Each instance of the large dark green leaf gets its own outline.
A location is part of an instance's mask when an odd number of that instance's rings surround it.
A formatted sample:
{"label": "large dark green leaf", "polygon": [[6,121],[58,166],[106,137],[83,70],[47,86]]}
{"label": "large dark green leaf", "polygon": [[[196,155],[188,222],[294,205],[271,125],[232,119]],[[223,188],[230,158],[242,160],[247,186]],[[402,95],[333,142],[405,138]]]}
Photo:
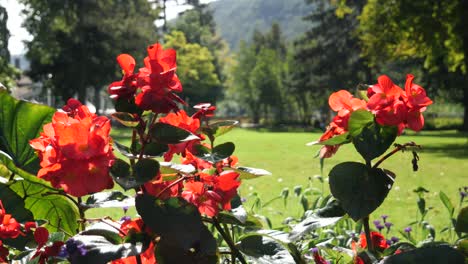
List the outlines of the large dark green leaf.
{"label": "large dark green leaf", "polygon": [[30,103],[25,101],[17,100],[12,97],[5,91],[0,91],[0,150],[5,152],[11,157],[15,165],[31,173],[35,174],[39,168],[39,163],[34,151],[29,144],[29,140],[37,138],[44,124],[50,122],[52,116],[56,110],[50,107],[42,105]]}
{"label": "large dark green leaf", "polygon": [[463,232],[468,233],[468,206],[461,209],[458,215],[455,228],[457,232]]}
{"label": "large dark green leaf", "polygon": [[445,246],[431,246],[419,248],[412,250],[393,255],[384,260],[383,264],[417,264],[421,263],[444,264],[448,263],[453,264],[464,264],[464,257],[462,253],[453,248],[449,246],[443,245]]}
{"label": "large dark green leaf", "polygon": [[223,160],[229,157],[234,153],[235,147],[234,143],[231,142],[227,142],[216,146],[211,150],[208,148],[202,145],[197,145],[195,146],[196,150],[196,156],[213,164]]}
{"label": "large dark green leaf", "polygon": [[287,233],[275,230],[258,230],[251,233],[247,233],[240,237],[238,244],[240,250],[254,260],[259,263],[285,264],[290,263],[305,263],[305,262],[297,248],[289,239]]}
{"label": "large dark green leaf", "polygon": [[144,222],[150,229],[161,237],[157,247],[156,254],[158,263],[217,263],[217,248],[216,241],[206,226],[202,223],[202,219],[196,207],[181,198],[171,198],[164,201],[148,195],[140,195],[136,197],[136,207]]}
{"label": "large dark green leaf", "polygon": [[157,123],[151,128],[150,133],[155,142],[162,144],[176,144],[187,141],[199,139],[200,138],[189,131],[169,124],[163,123]]}
{"label": "large dark green leaf", "polygon": [[32,212],[34,219],[44,219],[48,221],[47,227],[51,231],[63,231],[69,234],[76,233],[77,227],[78,229],[77,219],[79,219],[79,212],[77,206],[68,198],[62,195],[50,193],[50,190],[44,188],[43,186],[35,183],[22,180],[10,185],[10,188],[18,195],[19,195],[24,202],[25,208]]}
{"label": "large dark green leaf", "polygon": [[141,178],[143,179],[136,178],[132,169],[130,165],[126,162],[120,159],[115,159],[114,163],[110,170],[110,174],[114,179],[124,190],[128,190],[139,186],[145,183],[148,180]]}
{"label": "large dark green leaf", "polygon": [[137,161],[137,162],[133,167],[134,175],[139,183],[142,184],[156,177],[159,171],[160,166],[158,161],[151,159],[141,159]]}
{"label": "large dark green leaf", "polygon": [[375,122],[371,122],[368,126],[364,127],[359,135],[353,137],[353,144],[357,150],[366,161],[369,161],[385,153],[395,140],[397,135],[398,129],[396,126],[382,126]]}
{"label": "large dark green leaf", "polygon": [[330,189],[334,197],[340,201],[341,205],[348,215],[356,221],[368,215],[380,206],[384,200],[392,186],[394,181],[394,174],[388,170],[378,169],[369,169],[365,164],[354,162],[345,162],[337,165],[330,171],[329,178]]}
{"label": "large dark green leaf", "polygon": [[[162,156],[168,150],[168,146],[164,144],[154,143],[156,142],[151,142],[146,145],[144,150],[143,153],[142,158],[154,158]],[[124,156],[130,159],[136,159],[140,158],[139,151],[141,150],[137,149],[137,154],[133,154],[130,148],[114,140],[114,145],[117,150]]]}

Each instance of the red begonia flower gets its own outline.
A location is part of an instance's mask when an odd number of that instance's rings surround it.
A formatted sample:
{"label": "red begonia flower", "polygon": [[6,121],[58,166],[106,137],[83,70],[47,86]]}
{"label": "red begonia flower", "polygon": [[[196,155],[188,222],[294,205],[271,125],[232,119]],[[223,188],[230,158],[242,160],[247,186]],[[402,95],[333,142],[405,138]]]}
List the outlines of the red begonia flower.
{"label": "red begonia flower", "polygon": [[21,232],[20,228],[20,224],[15,220],[17,219],[13,218],[11,214],[7,214],[6,211],[3,206],[2,202],[0,200],[0,239],[16,238],[20,235],[25,235]]}
{"label": "red begonia flower", "polygon": [[157,264],[157,262],[154,254],[155,250],[155,247],[153,242],[151,242],[149,246],[144,252],[139,255],[140,257],[138,261],[136,256],[132,256],[112,261],[111,264]]}
{"label": "red begonia flower", "polygon": [[[372,243],[374,247],[375,248],[380,251],[382,251],[387,248],[389,247],[387,241],[383,235],[378,232],[372,231],[371,233],[371,237]],[[362,248],[366,248],[367,247],[367,243],[366,236],[364,233],[361,233],[359,242],[359,246]]]}
{"label": "red begonia flower", "polygon": [[122,69],[124,74],[123,79],[120,81],[114,82],[108,86],[108,91],[111,98],[116,99],[120,98],[127,99],[133,98],[137,89],[137,75],[133,73],[136,63],[133,57],[127,54],[121,54],[117,57],[117,61]]}
{"label": "red begonia flower", "polygon": [[82,105],[76,100],[68,100],[68,104],[64,108],[65,112],[56,112],[52,119],[52,123],[44,125],[44,131],[39,138],[31,140],[30,144],[37,152],[39,156],[41,168],[37,175],[38,177],[51,182],[55,188],[63,188],[65,192],[78,197],[88,194],[97,192],[113,187],[113,181],[109,174],[109,169],[112,164],[114,157],[110,143],[109,132],[110,134],[110,121],[105,117],[92,114],[86,106]]}
{"label": "red begonia flower", "polygon": [[[159,122],[172,125],[188,131],[196,135],[198,130],[200,126],[200,120],[188,116],[184,110],[181,110],[175,113],[170,113],[164,117],[160,118]],[[174,154],[180,154],[183,156],[185,155],[185,151],[187,150],[193,153],[195,151],[193,146],[200,144],[200,140],[196,139],[194,140],[187,141],[177,144],[169,144],[169,149],[164,155],[165,161],[171,161]],[[203,137],[201,134],[197,136],[203,139]]]}

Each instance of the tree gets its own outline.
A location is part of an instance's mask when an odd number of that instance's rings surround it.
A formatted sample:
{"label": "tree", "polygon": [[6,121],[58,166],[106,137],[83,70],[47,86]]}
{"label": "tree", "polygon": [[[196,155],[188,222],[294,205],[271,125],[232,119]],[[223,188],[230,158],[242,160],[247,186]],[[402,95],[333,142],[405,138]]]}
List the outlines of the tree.
{"label": "tree", "polygon": [[8,14],[6,10],[3,6],[0,6],[0,83],[8,89],[15,85],[14,80],[15,78],[19,77],[19,70],[14,67],[10,64],[10,54],[8,48],[9,39],[10,35],[8,28],[7,29]]}
{"label": "tree", "polygon": [[87,88],[92,88],[95,93],[94,99],[98,110],[99,108],[99,91],[106,85],[117,78],[118,66],[115,62],[115,58],[120,52],[131,53],[136,53],[155,41],[156,31],[153,23],[157,15],[146,0],[107,0],[97,1],[75,0],[21,0],[26,6],[26,16],[25,26],[33,37],[31,41],[27,43],[28,50],[27,55],[31,62],[31,69],[30,74],[33,79],[50,85],[54,93],[64,100],[77,94],[80,101],[85,102]]}
{"label": "tree", "polygon": [[177,74],[179,77],[183,86],[184,92],[184,98],[187,102],[192,103],[211,102],[215,100],[216,94],[211,92],[219,87],[220,83],[215,71],[215,67],[213,63],[214,58],[210,51],[205,47],[203,47],[196,43],[188,43],[183,33],[179,31],[173,31],[165,37],[165,48],[172,48],[177,50]]}
{"label": "tree", "polygon": [[[215,100],[220,99],[223,95],[224,88],[225,88],[224,84],[226,80],[225,69],[225,63],[227,58],[228,50],[226,43],[216,32],[216,25],[213,18],[213,11],[206,5],[195,5],[195,7],[186,11],[177,18],[174,24],[169,29],[183,32],[188,43],[195,43],[200,45],[200,46],[208,48],[213,57],[213,63],[215,67],[215,72],[219,81],[219,87],[213,87],[210,91],[210,99]],[[216,103],[216,100],[211,102]]]}
{"label": "tree", "polygon": [[423,58],[424,66],[429,72],[447,76],[439,73],[446,71],[460,74],[452,74],[451,77],[446,84],[457,81],[459,75],[464,77],[463,85],[457,87],[463,94],[461,101],[464,106],[464,116],[463,129],[468,132],[468,32],[465,28],[468,28],[468,1],[464,0],[429,2],[431,1],[423,1],[398,0],[390,2],[382,0],[369,0],[363,10],[360,20],[359,33],[364,49],[363,53],[371,63],[376,64],[380,61],[392,61],[403,58]]}

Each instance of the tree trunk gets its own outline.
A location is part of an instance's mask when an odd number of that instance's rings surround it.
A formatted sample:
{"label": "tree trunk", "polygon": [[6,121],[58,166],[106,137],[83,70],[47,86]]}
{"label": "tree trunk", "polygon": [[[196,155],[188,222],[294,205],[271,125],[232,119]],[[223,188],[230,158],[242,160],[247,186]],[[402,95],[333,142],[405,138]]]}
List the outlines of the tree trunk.
{"label": "tree trunk", "polygon": [[98,87],[94,87],[94,102],[93,102],[96,109],[96,114],[99,115],[100,113],[101,105],[101,101],[100,90],[102,90]]}

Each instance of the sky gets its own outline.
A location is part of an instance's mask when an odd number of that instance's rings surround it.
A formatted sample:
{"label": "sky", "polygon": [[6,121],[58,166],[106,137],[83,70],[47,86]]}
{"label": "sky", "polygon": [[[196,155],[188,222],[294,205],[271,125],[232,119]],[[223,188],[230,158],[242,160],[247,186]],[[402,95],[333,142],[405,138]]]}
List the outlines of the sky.
{"label": "sky", "polygon": [[[21,26],[24,19],[24,17],[21,12],[23,5],[18,2],[18,0],[0,0],[0,5],[7,8],[8,15],[8,19],[7,26],[9,30],[11,35],[8,47],[11,55],[17,55],[25,53],[25,46],[23,42],[25,40],[31,40],[31,35]],[[176,6],[174,2],[170,1],[167,8],[167,15],[169,20],[176,17],[178,13],[186,9],[186,6]],[[201,0],[200,3],[206,3],[211,2],[216,0]]]}

